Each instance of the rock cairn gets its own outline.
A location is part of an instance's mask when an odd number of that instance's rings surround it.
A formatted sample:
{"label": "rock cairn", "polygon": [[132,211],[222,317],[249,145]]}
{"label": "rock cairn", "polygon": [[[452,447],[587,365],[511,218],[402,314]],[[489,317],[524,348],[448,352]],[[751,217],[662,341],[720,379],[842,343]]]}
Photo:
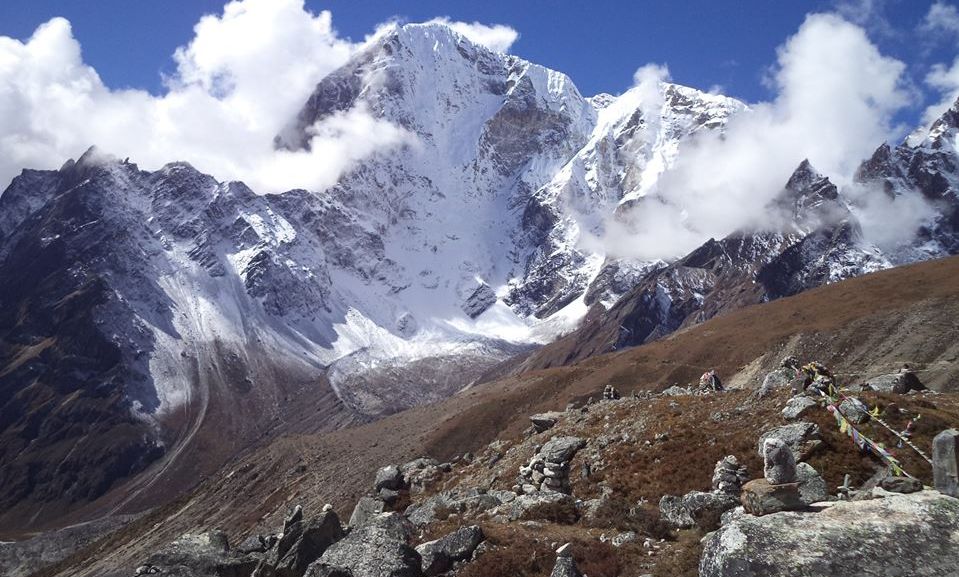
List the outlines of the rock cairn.
{"label": "rock cairn", "polygon": [[738,459],[733,455],[729,455],[717,462],[712,479],[712,490],[738,496],[740,494],[742,486],[749,480],[747,469],[739,463]]}
{"label": "rock cairn", "polygon": [[667,495],[662,497],[659,504],[661,518],[672,527],[681,529],[697,527],[710,532],[719,526],[722,515],[738,505],[742,486],[749,478],[746,468],[740,465],[738,459],[732,454],[718,461],[715,467],[712,482],[713,492],[692,491],[682,496]]}
{"label": "rock cairn", "polygon": [[611,385],[606,385],[603,392],[603,400],[617,400],[621,398],[619,391]]}
{"label": "rock cairn", "polygon": [[796,460],[789,446],[781,439],[773,437],[764,440],[763,445],[764,469],[764,478],[753,480],[745,484],[742,489],[741,501],[746,512],[759,516],[782,511],[798,510],[805,508],[800,491],[800,483],[798,478]]}
{"label": "rock cairn", "polygon": [[569,477],[570,471],[570,462],[578,450],[585,446],[585,440],[577,437],[556,437],[544,444],[533,457],[528,465],[520,468],[519,493],[528,494],[543,491],[571,494],[571,486]]}

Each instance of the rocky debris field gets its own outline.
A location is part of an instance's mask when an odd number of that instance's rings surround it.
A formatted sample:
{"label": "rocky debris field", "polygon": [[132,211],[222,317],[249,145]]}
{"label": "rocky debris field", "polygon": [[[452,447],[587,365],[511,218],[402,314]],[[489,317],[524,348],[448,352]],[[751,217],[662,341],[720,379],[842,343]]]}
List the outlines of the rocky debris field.
{"label": "rocky debris field", "polygon": [[443,462],[425,456],[405,463],[383,463],[348,516],[339,517],[330,504],[310,513],[293,505],[282,527],[262,527],[229,544],[227,535],[213,528],[184,536],[145,559],[135,574],[236,577],[408,577],[443,575],[467,577],[699,575],[708,576],[883,574],[958,575],[954,560],[959,553],[959,501],[956,497],[959,395],[896,385],[911,378],[889,375],[822,395],[815,384],[803,390],[801,374],[786,364],[747,389],[703,393],[691,387],[624,396],[609,387],[585,402],[532,416],[523,434],[501,437],[476,454],[466,453]]}

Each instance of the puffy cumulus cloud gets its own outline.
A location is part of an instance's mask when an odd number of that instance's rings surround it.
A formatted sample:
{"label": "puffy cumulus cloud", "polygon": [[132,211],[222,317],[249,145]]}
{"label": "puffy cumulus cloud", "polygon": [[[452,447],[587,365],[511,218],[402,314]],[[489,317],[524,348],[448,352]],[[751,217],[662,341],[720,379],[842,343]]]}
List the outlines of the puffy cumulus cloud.
{"label": "puffy cumulus cloud", "polygon": [[435,18],[429,22],[443,24],[448,26],[455,31],[475,43],[485,47],[495,52],[505,53],[519,37],[519,33],[510,26],[498,24],[488,25],[477,22],[468,23],[457,21],[452,21],[447,18]]}
{"label": "puffy cumulus cloud", "polygon": [[[899,130],[892,122],[895,112],[911,102],[912,96],[903,81],[904,64],[880,54],[863,29],[833,14],[809,15],[796,33],[778,49],[778,63],[770,78],[777,95],[772,101],[750,105],[750,110],[729,120],[725,134],[705,133],[682,146],[674,168],[662,175],[653,191],[610,228],[608,251],[615,255],[647,259],[677,257],[711,237],[719,238],[742,227],[770,226],[771,215],[766,208],[804,158],[840,184],[848,183],[859,163]],[[627,228],[632,234],[627,236],[622,229]]]}
{"label": "puffy cumulus cloud", "polygon": [[220,15],[203,17],[196,26],[193,41],[175,51],[176,73],[166,80],[167,91],[158,97],[139,90],[112,90],[104,85],[94,69],[83,62],[80,43],[73,37],[69,22],[59,17],[40,26],[26,42],[0,37],[0,142],[0,186],[4,186],[23,167],[52,168],[94,144],[107,152],[130,157],[151,170],[173,160],[186,160],[221,179],[242,179],[258,192],[276,192],[298,187],[320,190],[333,184],[343,173],[368,154],[409,141],[404,131],[359,109],[330,117],[312,128],[311,152],[274,151],[273,139],[303,105],[318,81],[345,62],[359,47],[337,36],[328,13],[312,14],[304,9],[303,0],[239,0],[228,3]]}
{"label": "puffy cumulus cloud", "polygon": [[927,36],[931,35],[934,39],[955,40],[959,39],[959,10],[956,6],[940,1],[936,1],[930,8],[919,27],[919,31]]}

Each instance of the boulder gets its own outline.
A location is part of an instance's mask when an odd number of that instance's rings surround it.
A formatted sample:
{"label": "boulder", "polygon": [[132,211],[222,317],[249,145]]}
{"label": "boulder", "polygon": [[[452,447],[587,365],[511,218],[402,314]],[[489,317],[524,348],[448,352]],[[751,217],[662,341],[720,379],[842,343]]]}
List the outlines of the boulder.
{"label": "boulder", "polygon": [[537,492],[532,494],[517,496],[514,500],[495,509],[491,514],[503,514],[511,521],[547,519],[562,523],[572,523],[576,521],[576,509],[574,499],[569,495],[557,492]]}
{"label": "boulder", "polygon": [[382,488],[376,493],[376,498],[381,501],[387,506],[393,506],[399,500],[400,496],[400,492],[396,490]]}
{"label": "boulder", "polygon": [[781,413],[784,419],[792,421],[796,420],[802,416],[810,410],[818,405],[812,398],[802,395],[797,395],[788,400],[785,407]]}
{"label": "boulder", "polygon": [[413,525],[419,527],[433,522],[438,519],[438,514],[448,514],[452,513],[461,514],[467,513],[476,514],[487,511],[516,498],[514,493],[503,491],[480,492],[476,489],[464,492],[457,492],[449,491],[436,494],[417,504],[410,505],[404,513]]}
{"label": "boulder", "polygon": [[822,476],[812,466],[807,463],[798,463],[796,466],[796,472],[797,480],[800,484],[799,489],[800,497],[803,503],[808,505],[831,500],[827,485]]}
{"label": "boulder", "polygon": [[764,378],[760,390],[770,392],[777,389],[782,389],[788,387],[793,377],[793,372],[785,368],[779,368],[767,374]]}
{"label": "boulder", "polygon": [[790,512],[760,517],[742,516],[734,519],[704,539],[704,548],[699,567],[701,577],[824,577],[861,575],[926,577],[957,575],[956,561],[959,557],[959,501],[932,491],[924,491],[908,495],[890,494],[883,498],[864,501],[841,501],[815,513]]}
{"label": "boulder", "polygon": [[772,484],[765,479],[756,479],[745,484],[741,496],[741,501],[745,511],[752,515],[759,516],[786,511],[802,510],[806,507],[801,498],[799,487],[800,483]]}
{"label": "boulder", "polygon": [[258,563],[258,557],[231,551],[225,534],[220,531],[211,531],[206,533],[192,534],[185,534],[149,557],[144,565],[146,574],[157,573],[174,577],[191,577],[197,575],[213,577],[247,577],[252,574]]}
{"label": "boulder", "polygon": [[534,428],[537,433],[543,432],[553,427],[563,417],[563,413],[559,412],[547,412],[531,415],[530,420]]}
{"label": "boulder", "polygon": [[861,424],[866,422],[870,419],[869,410],[863,402],[854,397],[850,397],[843,400],[838,407],[839,411],[845,416],[847,420],[854,424]]}
{"label": "boulder", "polygon": [[327,577],[344,574],[354,577],[418,577],[422,575],[420,555],[408,543],[408,530],[403,526],[402,516],[396,513],[388,513],[377,516],[365,525],[352,531],[349,535],[331,546],[306,572],[307,577]]}
{"label": "boulder", "polygon": [[401,489],[403,485],[403,476],[398,467],[394,465],[389,465],[378,470],[375,477],[374,486],[374,491],[379,491],[383,489],[391,490],[395,491]]}
{"label": "boulder", "polygon": [[880,487],[885,490],[890,492],[906,494],[914,493],[922,490],[924,485],[918,480],[913,478],[901,476],[886,476],[880,483]]}
{"label": "boulder", "polygon": [[921,382],[915,373],[911,371],[906,370],[896,373],[884,374],[869,379],[863,387],[864,390],[872,390],[882,392],[892,392],[898,394],[906,394],[912,391],[920,391],[926,388]]}
{"label": "boulder", "polygon": [[249,537],[239,544],[235,549],[237,552],[245,554],[252,553],[264,553],[273,547],[277,541],[276,535],[268,535],[268,536],[256,534]]}
{"label": "boulder", "polygon": [[[310,520],[297,522],[288,534],[284,534],[277,546],[278,559],[275,566],[277,577],[297,577],[303,574],[311,563],[317,559],[334,543],[343,537],[343,530],[339,519],[335,512],[327,511]],[[295,535],[295,539],[289,538]]]}
{"label": "boulder", "polygon": [[483,533],[480,527],[475,525],[461,528],[437,540],[424,543],[415,548],[422,558],[422,566],[423,574],[427,576],[439,575],[452,569],[455,562],[469,560],[475,550],[484,539]]}
{"label": "boulder", "polygon": [[385,504],[382,500],[371,497],[361,497],[355,506],[349,521],[350,528],[356,528],[364,525],[368,520],[374,516],[384,512]]}
{"label": "boulder", "polygon": [[659,505],[661,518],[672,527],[683,529],[690,528],[695,526],[707,531],[712,530],[719,526],[720,520],[723,513],[739,505],[739,499],[735,496],[721,491],[705,492],[693,491],[681,497],[671,496],[662,497]]}
{"label": "boulder", "polygon": [[764,433],[760,438],[758,444],[758,454],[763,457],[763,448],[765,440],[769,438],[778,438],[785,442],[789,447],[796,461],[800,461],[813,452],[821,443],[820,428],[814,423],[801,421],[774,428]]}
{"label": "boulder", "polygon": [[309,565],[317,559],[334,543],[343,537],[343,530],[335,511],[326,511],[317,517],[306,521],[301,518],[285,525],[286,530],[280,538],[276,545],[255,569],[254,577],[298,577],[304,574]]}
{"label": "boulder", "polygon": [[574,456],[577,451],[586,445],[586,441],[578,437],[568,436],[556,437],[545,443],[538,453],[544,461],[554,463],[566,463]]}
{"label": "boulder", "polygon": [[959,430],[953,429],[948,429],[939,433],[933,440],[932,454],[934,483],[935,488],[942,493],[955,497],[959,497]]}

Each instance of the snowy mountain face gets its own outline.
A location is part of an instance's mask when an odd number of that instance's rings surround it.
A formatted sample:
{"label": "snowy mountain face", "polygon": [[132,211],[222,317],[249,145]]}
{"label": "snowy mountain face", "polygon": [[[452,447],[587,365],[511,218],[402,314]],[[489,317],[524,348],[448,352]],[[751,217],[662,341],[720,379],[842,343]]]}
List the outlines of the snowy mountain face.
{"label": "snowy mountain face", "polygon": [[915,244],[893,256],[897,264],[927,258],[933,258],[959,252],[959,100],[926,130],[917,131],[896,148],[883,143],[870,159],[864,162],[857,172],[856,179],[861,183],[874,185],[895,202],[917,194],[931,204],[935,215],[920,231]]}
{"label": "snowy mountain face", "polygon": [[[290,150],[310,146],[311,126],[330,115],[360,107],[408,131],[408,145],[369,158],[330,189],[259,196],[241,183],[220,182],[180,162],[150,173],[92,150],[57,171],[24,171],[0,197],[0,401],[3,469],[18,492],[3,503],[58,494],[56,469],[71,469],[85,479],[68,499],[87,499],[210,430],[210,411],[231,415],[215,432],[238,446],[289,415],[303,399],[326,403],[329,425],[391,412],[451,395],[506,359],[573,327],[585,311],[583,296],[603,269],[601,298],[627,291],[634,268],[579,249],[582,221],[592,232],[624,202],[642,194],[674,156],[679,141],[700,130],[720,128],[727,116],[743,107],[734,101],[671,85],[661,86],[662,98],[649,105],[634,93],[585,99],[566,75],[476,45],[440,24],[397,26],[325,79],[275,143]],[[93,468],[72,447],[86,434],[102,459]],[[32,462],[63,463],[38,476],[27,474]]]}
{"label": "snowy mountain face", "polygon": [[[277,148],[309,148],[315,123],[357,107],[403,128],[411,137],[405,146],[369,157],[327,191],[296,190],[262,197],[239,182],[220,182],[180,161],[150,173],[92,150],[57,171],[24,171],[0,197],[0,487],[0,511],[25,498],[91,499],[163,455],[168,457],[200,436],[238,448],[310,405],[315,427],[334,427],[446,397],[477,380],[499,363],[574,329],[591,306],[611,335],[592,353],[642,342],[733,308],[889,266],[892,260],[864,242],[854,206],[806,162],[798,168],[773,207],[787,224],[772,230],[743,231],[709,243],[675,263],[610,258],[585,240],[603,235],[605,224],[652,194],[658,178],[673,165],[684,140],[718,129],[747,108],[736,100],[668,83],[585,99],[564,74],[475,45],[442,24],[410,24],[387,31],[320,83],[295,119],[276,138]],[[894,196],[915,188],[951,209],[926,235],[955,253],[956,123],[949,121],[916,146],[904,145],[864,163],[862,179],[886,179]],[[63,469],[82,479],[65,491]],[[79,438],[97,450],[76,451]]]}
{"label": "snowy mountain face", "polygon": [[756,230],[739,230],[719,240],[711,239],[679,260],[649,270],[607,311],[591,314],[577,330],[522,362],[521,371],[551,366],[558,357],[569,363],[595,355],[649,342],[727,311],[799,293],[804,290],[883,269],[891,266],[879,250],[865,242],[857,219],[835,185],[804,160],[769,206],[770,226]]}

